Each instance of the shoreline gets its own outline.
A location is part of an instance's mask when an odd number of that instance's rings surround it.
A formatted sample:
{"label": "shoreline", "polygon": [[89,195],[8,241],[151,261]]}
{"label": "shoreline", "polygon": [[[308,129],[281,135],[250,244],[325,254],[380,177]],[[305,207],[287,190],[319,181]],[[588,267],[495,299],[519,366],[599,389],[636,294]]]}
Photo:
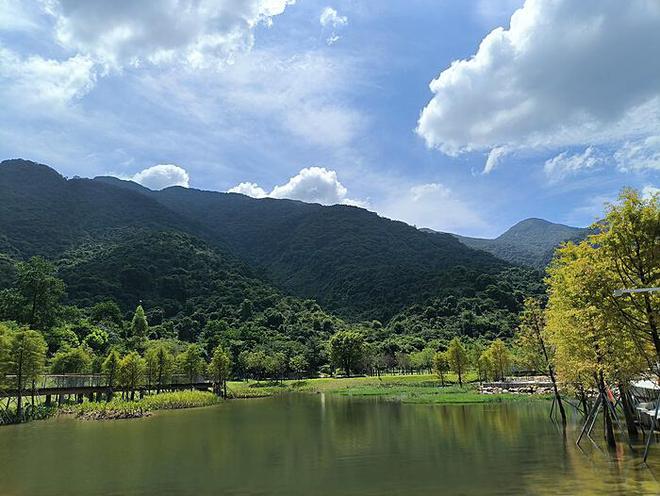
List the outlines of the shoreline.
{"label": "shoreline", "polygon": [[461,405],[546,400],[549,395],[526,392],[481,392],[479,383],[473,380],[460,387],[451,375],[442,387],[436,376],[429,374],[414,375],[395,375],[330,378],[296,379],[281,381],[235,381],[228,383],[228,399],[223,399],[208,391],[179,391],[148,395],[138,400],[133,401],[116,398],[111,401],[91,402],[87,400],[82,404],[64,405],[56,409],[47,417],[34,420],[43,420],[61,415],[87,421],[121,420],[150,417],[156,411],[196,408],[212,406],[231,400],[264,398],[290,394],[329,394],[347,397],[364,398],[375,398],[407,404],[448,405]]}

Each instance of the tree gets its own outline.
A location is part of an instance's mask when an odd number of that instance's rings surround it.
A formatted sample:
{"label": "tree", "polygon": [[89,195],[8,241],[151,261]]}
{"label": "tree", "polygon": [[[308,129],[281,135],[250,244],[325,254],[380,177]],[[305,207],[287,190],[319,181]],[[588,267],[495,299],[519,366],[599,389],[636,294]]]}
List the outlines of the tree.
{"label": "tree", "polygon": [[268,356],[266,363],[266,372],[268,376],[274,379],[282,381],[285,372],[288,364],[286,357],[283,353],[277,352]]}
{"label": "tree", "polygon": [[[660,287],[660,194],[656,193],[645,199],[636,190],[624,189],[619,197],[619,203],[608,206],[605,219],[595,226],[596,233],[588,238],[588,243],[601,251],[608,270],[612,275],[613,289],[630,289]],[[655,355],[651,362],[660,363],[660,295],[656,293],[631,293],[616,297],[612,292],[606,295],[606,300],[613,308],[612,316],[616,316],[622,330],[627,331],[635,342],[642,347],[645,340],[653,344]],[[660,372],[654,367],[655,372],[660,376]]]}
{"label": "tree", "polygon": [[164,385],[170,380],[173,371],[174,361],[174,356],[167,345],[159,341],[158,343],[148,348],[145,354],[146,371],[147,381],[150,386],[155,385],[157,394],[159,394]]}
{"label": "tree", "polygon": [[289,363],[289,367],[296,375],[298,379],[301,379],[302,375],[307,371],[309,367],[309,363],[305,356],[301,354],[296,354],[290,359]]}
{"label": "tree", "polygon": [[9,290],[3,291],[0,306],[2,313],[1,317],[10,319],[28,325],[32,328],[43,330],[47,329],[53,325],[58,312],[60,300],[64,294],[64,282],[55,276],[55,266],[41,257],[33,257],[25,262],[18,262],[16,266],[17,272],[16,287]]}
{"label": "tree", "polygon": [[364,337],[360,332],[350,330],[348,331],[340,331],[336,333],[330,338],[329,343],[330,358],[333,364],[340,367],[345,371],[346,375],[350,376],[356,365],[359,363],[362,356],[364,344]]}
{"label": "tree", "polygon": [[119,354],[116,350],[111,350],[105,359],[102,365],[102,371],[106,376],[106,383],[109,389],[107,400],[110,401],[113,395],[113,390],[117,382],[121,363],[121,358]]}
{"label": "tree", "polygon": [[458,376],[459,385],[462,387],[463,383],[462,380],[468,366],[468,355],[463,345],[458,337],[454,337],[450,342],[446,353],[451,368]]}
{"label": "tree", "polygon": [[132,402],[135,398],[135,391],[143,382],[145,371],[145,365],[144,361],[137,352],[133,351],[126,355],[120,362],[119,375],[121,383],[130,393],[130,399]]}
{"label": "tree", "polygon": [[524,308],[520,318],[520,323],[516,337],[516,340],[523,354],[523,359],[529,364],[537,364],[543,369],[547,371],[552,383],[554,395],[562,420],[562,425],[566,425],[566,414],[558,387],[553,362],[554,355],[553,351],[546,342],[545,329],[545,316],[538,300],[534,298],[527,298],[524,302]]}
{"label": "tree", "polygon": [[132,337],[139,339],[146,339],[148,333],[149,327],[145,313],[142,305],[138,305],[132,319],[131,326],[131,333]]}
{"label": "tree", "polygon": [[221,394],[225,399],[227,396],[227,386],[226,386],[231,370],[232,363],[230,355],[221,346],[217,346],[214,351],[208,367],[208,373],[210,378],[213,383],[216,394]]}
{"label": "tree", "polygon": [[179,357],[180,369],[186,376],[191,387],[192,388],[196,378],[201,374],[204,369],[204,360],[202,355],[202,351],[199,345],[195,344],[190,344],[186,349]]}
{"label": "tree", "polygon": [[121,310],[117,304],[117,303],[111,300],[107,300],[96,304],[90,309],[90,316],[93,322],[98,323],[111,323],[119,326],[123,322]]}
{"label": "tree", "polygon": [[559,250],[548,271],[549,300],[546,310],[546,328],[548,332],[548,340],[555,350],[555,363],[558,375],[563,382],[597,387],[604,401],[605,435],[608,445],[613,448],[616,444],[609,404],[609,394],[606,383],[611,380],[617,383],[626,382],[649,367],[645,359],[651,350],[651,356],[655,356],[651,342],[635,342],[628,333],[621,331],[608,303],[614,287],[615,276],[603,250],[586,240],[577,245],[569,244]]}
{"label": "tree", "polygon": [[39,332],[32,330],[20,330],[11,334],[9,347],[5,352],[7,355],[7,360],[4,372],[14,376],[12,385],[17,389],[17,409],[16,414],[19,422],[23,420],[23,393],[27,384],[32,384],[33,398],[34,404],[34,383],[43,372],[45,364],[47,346],[42,336]]}
{"label": "tree", "polygon": [[72,348],[64,348],[58,351],[53,357],[51,363],[51,372],[55,374],[76,374],[89,373],[92,365],[92,358],[86,347],[82,346]]}
{"label": "tree", "polygon": [[445,385],[445,375],[449,370],[449,361],[446,352],[436,352],[433,357],[433,371],[437,374],[441,381],[441,386],[444,387]]}
{"label": "tree", "polygon": [[497,339],[492,342],[486,352],[489,356],[492,369],[495,380],[504,380],[509,370],[510,370],[511,360],[510,354],[504,343],[501,339]]}

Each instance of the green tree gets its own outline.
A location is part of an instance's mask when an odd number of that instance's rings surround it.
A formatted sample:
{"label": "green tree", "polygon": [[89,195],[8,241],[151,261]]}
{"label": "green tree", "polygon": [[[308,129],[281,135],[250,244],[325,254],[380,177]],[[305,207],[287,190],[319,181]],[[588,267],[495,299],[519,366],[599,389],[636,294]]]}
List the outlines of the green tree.
{"label": "green tree", "polygon": [[445,374],[449,371],[450,367],[448,358],[446,352],[436,352],[433,357],[433,371],[437,374],[441,381],[441,386],[444,387],[445,385]]}
{"label": "green tree", "polygon": [[356,367],[362,357],[364,346],[364,337],[360,332],[352,330],[346,331],[339,331],[332,336],[329,341],[329,349],[331,362],[336,366],[341,367],[349,377]]}
{"label": "green tree", "polygon": [[131,336],[138,339],[142,340],[147,338],[149,327],[145,313],[142,305],[138,305],[132,319],[131,326]]}
{"label": "green tree", "polygon": [[489,357],[492,370],[495,380],[503,380],[506,378],[506,374],[510,371],[511,361],[511,356],[504,342],[500,339],[495,339],[491,344],[486,351]]}
{"label": "green tree", "polygon": [[121,360],[119,370],[119,376],[122,387],[125,387],[130,394],[130,399],[132,402],[135,398],[135,392],[143,382],[145,373],[145,366],[144,359],[141,358],[137,352],[134,351],[129,353]]}
{"label": "green tree", "polygon": [[0,318],[6,318],[28,325],[32,328],[43,330],[47,329],[54,324],[59,310],[60,301],[64,294],[64,282],[55,276],[55,266],[41,257],[33,257],[25,262],[18,262],[16,266],[17,271],[16,288],[4,291],[1,296],[0,307],[2,314]]}
{"label": "green tree", "polygon": [[213,383],[215,392],[219,395],[221,394],[225,399],[227,396],[227,383],[231,370],[232,363],[230,355],[221,346],[217,346],[214,351],[208,367],[208,373],[210,378]]}
{"label": "green tree", "polygon": [[81,374],[90,372],[92,363],[92,357],[86,347],[82,346],[74,348],[64,348],[58,351],[53,357],[51,363],[51,372],[55,374]]}
{"label": "green tree", "polygon": [[23,404],[23,393],[27,388],[26,386],[31,385],[33,400],[34,404],[34,384],[38,378],[44,371],[47,347],[45,341],[39,332],[32,330],[20,330],[10,335],[9,346],[5,351],[7,355],[3,373],[14,375],[12,385],[17,391],[17,418],[19,422],[24,419]]}
{"label": "green tree", "polygon": [[297,354],[290,358],[289,364],[289,368],[295,373],[297,378],[301,379],[303,375],[309,368],[309,363],[305,356],[301,354]]}
{"label": "green tree", "polygon": [[[613,289],[631,289],[660,287],[660,194],[656,193],[645,199],[636,190],[624,189],[619,197],[619,203],[608,206],[605,219],[596,225],[596,233],[588,238],[587,242],[601,251],[607,271],[611,273]],[[615,296],[613,291],[605,296],[611,308],[611,317],[616,317],[619,326],[642,348],[645,341],[649,342],[654,346],[655,356],[651,360],[656,363],[660,362],[660,293],[632,293]]]}
{"label": "green tree", "polygon": [[191,387],[192,388],[197,377],[204,371],[205,363],[200,346],[196,344],[190,344],[186,349],[179,357],[179,363],[180,369],[186,376]]}
{"label": "green tree", "polygon": [[525,362],[529,364],[538,364],[543,370],[547,371],[552,383],[555,398],[561,417],[563,426],[566,426],[566,414],[558,387],[553,362],[554,355],[553,350],[546,342],[545,319],[544,313],[538,300],[533,298],[526,298],[524,304],[524,309],[520,317],[520,323],[516,337],[516,341],[522,351]]}
{"label": "green tree", "polygon": [[161,342],[159,342],[154,345],[149,347],[145,353],[146,371],[147,381],[149,386],[156,385],[156,394],[159,394],[164,386],[171,378],[174,365],[174,356],[167,345]]}
{"label": "green tree", "polygon": [[463,383],[463,376],[467,370],[469,364],[467,352],[461,341],[458,337],[454,337],[450,342],[447,351],[447,358],[449,362],[451,370],[453,370],[458,376],[459,385],[462,387]]}
{"label": "green tree", "polygon": [[111,350],[105,359],[102,365],[102,371],[106,378],[106,383],[109,389],[107,401],[111,401],[113,395],[113,391],[119,377],[119,373],[121,362],[121,358],[119,354],[116,350]]}

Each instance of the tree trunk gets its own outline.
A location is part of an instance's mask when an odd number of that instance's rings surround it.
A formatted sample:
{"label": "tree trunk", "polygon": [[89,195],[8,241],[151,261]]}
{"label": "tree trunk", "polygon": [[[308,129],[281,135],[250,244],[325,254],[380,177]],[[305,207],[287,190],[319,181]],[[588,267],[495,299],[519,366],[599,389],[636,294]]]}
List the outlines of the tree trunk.
{"label": "tree trunk", "polygon": [[634,439],[638,438],[639,434],[638,428],[635,419],[635,415],[626,386],[624,384],[620,384],[618,387],[620,395],[621,395],[622,407],[624,414],[625,419],[629,437]]}
{"label": "tree trunk", "polygon": [[604,424],[605,436],[606,441],[609,448],[614,449],[616,448],[616,443],[610,409],[611,403],[607,394],[602,369],[599,374],[599,389],[603,399]]}
{"label": "tree trunk", "polygon": [[551,380],[555,397],[560,413],[562,421],[562,425],[565,427],[567,423],[566,415],[562,400],[558,388],[554,372],[552,365],[548,364],[548,370]]}

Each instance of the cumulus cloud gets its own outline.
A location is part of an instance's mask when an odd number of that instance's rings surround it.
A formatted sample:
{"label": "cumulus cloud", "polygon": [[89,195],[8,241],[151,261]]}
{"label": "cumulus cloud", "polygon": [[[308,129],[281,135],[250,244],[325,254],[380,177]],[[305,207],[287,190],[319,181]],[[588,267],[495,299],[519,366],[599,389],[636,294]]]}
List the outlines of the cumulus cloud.
{"label": "cumulus cloud", "polygon": [[243,182],[235,186],[226,191],[232,193],[237,193],[241,194],[255,198],[263,198],[269,195],[267,193],[263,188],[259,187],[256,183],[248,182]]}
{"label": "cumulus cloud", "polygon": [[257,198],[265,197],[294,199],[310,203],[318,203],[326,205],[342,204],[365,207],[367,202],[348,198],[348,189],[339,181],[336,171],[316,166],[301,169],[299,173],[291,178],[284,184],[275,186],[269,193],[255,183],[245,182],[229,189],[228,192],[240,193]]}
{"label": "cumulus cloud", "polygon": [[567,0],[529,0],[511,16],[509,29],[497,28],[485,37],[473,57],[455,61],[429,84],[434,96],[420,114],[417,130],[429,146],[450,154],[501,147],[562,147],[595,144],[646,136],[660,129],[660,65],[652,62],[657,59],[657,48],[660,44],[660,2],[645,0],[585,0],[578,2]]}
{"label": "cumulus cloud", "polygon": [[4,81],[0,88],[0,94],[9,102],[15,99],[20,99],[21,103],[46,104],[61,104],[83,96],[93,87],[96,79],[93,69],[94,64],[87,56],[77,55],[62,61],[35,56],[24,57],[7,48],[0,46],[0,80]]}
{"label": "cumulus cloud", "polygon": [[176,165],[170,164],[160,164],[145,169],[135,175],[130,179],[150,189],[159,190],[172,186],[176,186],[189,187],[189,176],[186,170]]}
{"label": "cumulus cloud", "polygon": [[167,61],[179,61],[194,67],[205,66],[228,60],[237,52],[251,48],[254,40],[253,30],[260,23],[269,23],[273,17],[282,14],[287,6],[296,0],[167,0],[160,2],[136,2],[132,0],[52,0],[44,3],[49,13],[55,18],[57,39],[62,46],[90,56],[108,66],[117,68],[127,65],[138,65],[145,62],[156,63]]}
{"label": "cumulus cloud", "polygon": [[632,141],[628,141],[615,152],[614,157],[619,169],[623,171],[650,169],[660,170],[660,135],[656,136],[650,136],[640,140]]}
{"label": "cumulus cloud", "polygon": [[398,190],[387,199],[375,207],[379,212],[389,218],[402,221],[418,227],[426,227],[442,231],[452,231],[468,229],[481,229],[487,226],[471,206],[458,197],[449,187],[439,183],[427,183],[413,186],[406,190]]}
{"label": "cumulus cloud", "polygon": [[602,163],[603,159],[599,156],[593,147],[587,147],[582,153],[570,154],[566,152],[561,153],[552,158],[547,160],[544,165],[544,170],[547,176],[555,180],[561,179],[587,169],[591,169]]}

